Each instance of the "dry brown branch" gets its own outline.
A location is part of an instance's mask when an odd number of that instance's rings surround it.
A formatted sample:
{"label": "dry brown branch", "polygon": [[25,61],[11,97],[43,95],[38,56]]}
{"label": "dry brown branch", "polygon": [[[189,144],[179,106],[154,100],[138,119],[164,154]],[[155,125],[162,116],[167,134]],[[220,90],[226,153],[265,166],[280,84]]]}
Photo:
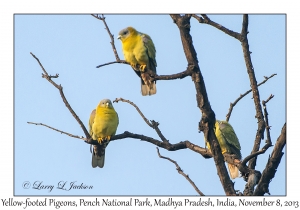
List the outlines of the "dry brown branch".
{"label": "dry brown branch", "polygon": [[[81,127],[86,136],[87,139],[91,139],[91,138],[87,130],[82,122],[72,108],[68,102],[65,96],[64,97],[63,88],[62,86],[55,83],[51,78],[53,78],[53,75],[52,77],[48,75],[47,71],[45,70],[43,66],[39,60],[34,54],[30,52],[30,53],[37,61],[42,69],[44,73],[42,76],[44,78],[48,81],[54,86],[58,89],[63,101],[70,112],[79,124]],[[58,77],[58,74],[55,75]]]}
{"label": "dry brown branch", "polygon": [[[267,138],[265,146],[260,150],[256,152],[252,153],[242,161],[241,166],[245,167],[247,162],[251,160],[252,158],[256,157],[261,154],[264,154],[267,149],[272,146],[268,123],[268,119],[267,115],[268,115],[266,108],[266,104],[269,100],[273,98],[274,96],[271,94],[269,98],[265,101],[262,101],[262,102],[264,109],[264,113],[266,125]],[[242,172],[242,175],[244,175],[245,180],[249,182],[245,185],[244,195],[253,195],[254,193],[254,188],[257,183],[258,185],[258,183],[262,176],[260,172],[253,169],[249,169],[249,173],[247,174],[246,172],[246,174]]]}
{"label": "dry brown branch", "polygon": [[135,107],[135,108],[141,116],[146,123],[151,127],[153,128],[153,127],[150,122],[144,115],[140,110],[139,107],[132,102],[128,100],[121,98],[117,98],[112,102],[114,103],[118,103],[120,101],[128,103],[133,106]]}
{"label": "dry brown branch", "polygon": [[[139,140],[148,142],[165,149],[169,151],[174,151],[182,149],[187,149],[187,148],[202,155],[203,157],[207,158],[211,158],[212,156],[210,152],[205,148],[203,148],[188,141],[182,141],[178,143],[174,144],[171,144],[167,142],[163,142],[159,140],[143,135],[139,134],[136,134],[126,131],[124,133],[113,136],[110,141],[118,140],[128,138],[139,139]],[[26,122],[29,124],[39,125],[44,126],[60,133],[65,134],[71,137],[80,139],[85,141],[86,143],[94,145],[98,145],[100,144],[96,141],[68,133],[52,127],[42,123]]]}
{"label": "dry brown branch", "polygon": [[[188,76],[190,76],[192,75],[192,71],[193,67],[189,66],[187,69],[181,72],[175,74],[167,75],[152,75],[150,72],[150,74],[154,80],[169,80],[182,79]],[[130,65],[129,63],[124,60],[118,60],[120,61],[116,61],[110,62],[96,66],[96,68],[99,68],[104,66],[118,63],[121,64],[125,64]],[[139,65],[136,66],[139,67]]]}
{"label": "dry brown branch", "polygon": [[266,144],[271,146],[272,144],[270,133],[270,129],[271,127],[269,125],[268,114],[266,106],[266,102],[267,103],[275,96],[271,94],[267,100],[265,102],[263,99],[262,103],[264,112],[265,121],[266,125],[266,131],[267,135]]}
{"label": "dry brown branch", "polygon": [[100,20],[102,20],[105,26],[105,28],[107,31],[110,37],[111,41],[110,44],[111,42],[112,47],[116,60],[116,61],[120,61],[120,59],[117,52],[116,48],[114,44],[114,35],[112,35],[106,22],[105,19],[104,15],[102,13],[102,17],[99,17],[101,16],[97,14],[97,15],[92,14],[92,16]]}
{"label": "dry brown branch", "polygon": [[221,152],[221,150],[213,129],[215,122],[215,115],[211,107],[209,102],[203,77],[199,67],[198,62],[197,55],[193,43],[192,37],[190,34],[190,23],[191,15],[186,15],[182,16],[177,14],[172,14],[171,17],[173,21],[177,26],[180,32],[181,39],[184,52],[189,66],[192,66],[192,74],[191,76],[195,86],[196,92],[196,98],[197,104],[202,114],[202,117],[199,123],[199,130],[203,132],[205,137],[208,141],[210,145],[214,160],[215,164],[216,164],[217,172],[226,195],[236,195],[233,184],[229,177],[227,170],[224,163],[224,158]]}
{"label": "dry brown branch", "polygon": [[200,196],[204,196],[204,195],[198,188],[195,184],[190,178],[187,174],[186,175],[177,163],[176,161],[172,160],[172,159],[161,155],[157,146],[157,152],[159,157],[165,159],[166,159],[175,164],[176,165],[176,169],[178,172],[180,174],[186,178],[196,191]]}
{"label": "dry brown branch", "polygon": [[120,61],[116,61],[110,62],[96,66],[96,68],[98,68],[108,65],[117,63],[122,64],[128,64],[129,65],[129,63],[128,63],[124,60],[118,60]]}
{"label": "dry brown branch", "polygon": [[153,120],[149,121],[140,110],[137,106],[137,105],[130,101],[122,98],[117,98],[112,102],[114,102],[118,103],[120,101],[128,103],[135,107],[138,112],[147,124],[156,131],[159,136],[163,142],[167,143],[168,142],[169,142],[164,136],[161,132],[159,128],[158,127],[159,123]]}
{"label": "dry brown branch", "polygon": [[[258,128],[255,137],[254,145],[251,153],[254,153],[258,151],[260,146],[261,141],[264,137],[265,125],[264,117],[262,112],[262,108],[260,102],[260,98],[256,79],[253,65],[252,64],[249,48],[248,40],[247,36],[248,32],[248,15],[243,15],[242,31],[241,32],[242,37],[240,41],[241,41],[244,58],[250,82],[253,95],[254,103],[255,104],[256,116],[258,123]],[[254,169],[256,165],[256,162],[257,158],[255,157],[249,161],[249,168]]]}
{"label": "dry brown branch", "polygon": [[263,195],[266,193],[270,194],[269,189],[269,184],[274,177],[278,167],[281,161],[281,159],[284,153],[282,151],[284,148],[286,144],[286,122],[283,126],[281,133],[277,140],[270,158],[269,158],[265,168],[262,174],[262,176],[258,183],[258,184],[255,190],[254,195],[259,196]]}
{"label": "dry brown branch", "polygon": [[201,155],[205,158],[211,158],[212,156],[211,152],[207,149],[194,144],[187,140],[179,142],[179,143],[172,144],[168,142],[163,142],[154,138],[139,134],[136,134],[126,131],[124,133],[113,136],[110,141],[119,140],[127,138],[139,139],[139,140],[148,142],[165,149],[169,151],[174,151],[183,149],[187,149],[187,148]]}
{"label": "dry brown branch", "polygon": [[148,142],[165,149],[169,151],[175,151],[177,150],[189,148],[189,149],[202,155],[203,157],[208,158],[212,157],[211,153],[205,148],[203,148],[188,141],[182,141],[178,143],[172,144],[168,142],[163,142],[159,140],[155,139],[151,137],[148,137],[144,135],[131,133],[131,132],[126,131],[122,134],[119,134],[112,137],[110,141],[112,141],[127,138],[139,139],[139,140]]}
{"label": "dry brown branch", "polygon": [[[230,106],[228,114],[226,116],[226,121],[228,122],[230,117],[233,110],[233,107],[244,97],[252,91],[252,89],[249,90],[245,92],[246,93],[240,95],[240,97],[239,97],[232,103],[230,103]],[[257,85],[258,86],[259,86],[263,84],[271,78],[276,75],[278,74],[272,74],[271,76],[267,77],[265,76],[264,78],[266,79]]]}
{"label": "dry brown branch", "polygon": [[208,18],[208,16],[204,14],[201,14],[202,17],[196,16],[198,15],[193,14],[192,17],[193,17],[197,20],[198,20],[199,23],[202,23],[210,25],[216,28],[233,37],[239,40],[241,39],[241,34],[238,33],[228,29],[225,27],[217,23],[216,23]]}
{"label": "dry brown branch", "polygon": [[[241,42],[246,66],[250,81],[251,85],[251,89],[253,96],[256,112],[256,116],[255,116],[258,120],[258,128],[253,148],[252,153],[256,153],[259,149],[260,143],[264,136],[265,124],[264,117],[262,113],[262,108],[261,108],[259,95],[257,82],[255,76],[254,69],[251,60],[248,41],[247,35],[248,33],[248,15],[243,15],[242,29],[240,34],[227,29],[219,24],[212,22],[207,16],[203,14],[201,19],[201,17],[194,15],[192,16],[195,18],[201,23],[205,23],[213,26],[224,32],[229,35],[236,38]],[[254,169],[256,164],[256,157],[251,159],[249,165],[250,168]],[[226,117],[227,122],[228,121],[234,105],[231,104],[229,113]],[[240,100],[243,96],[241,95],[236,102]]]}
{"label": "dry brown branch", "polygon": [[31,124],[44,126],[53,130],[62,133],[60,134],[64,134],[74,138],[82,139],[83,140],[88,141],[88,139],[83,137],[84,136],[79,137],[81,136],[71,134],[57,129],[42,123],[28,122],[26,123]]}
{"label": "dry brown branch", "polygon": [[182,72],[170,75],[158,75],[154,76],[154,79],[157,80],[169,80],[182,79],[188,76],[191,76],[192,74],[192,70],[190,70],[189,66],[188,69]]}
{"label": "dry brown branch", "polygon": [[261,154],[265,153],[266,149],[267,148],[262,148],[262,149],[254,153],[252,153],[246,157],[245,157],[241,163],[241,165],[246,166],[247,162],[249,162],[252,158],[256,157]]}

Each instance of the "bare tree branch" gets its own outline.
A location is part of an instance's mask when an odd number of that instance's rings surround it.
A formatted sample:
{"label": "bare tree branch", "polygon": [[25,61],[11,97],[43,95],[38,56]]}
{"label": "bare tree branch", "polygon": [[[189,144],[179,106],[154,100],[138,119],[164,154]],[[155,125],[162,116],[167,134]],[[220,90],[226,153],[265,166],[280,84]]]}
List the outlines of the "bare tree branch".
{"label": "bare tree branch", "polygon": [[28,122],[26,123],[31,124],[44,126],[53,130],[62,133],[60,134],[64,134],[74,138],[82,139],[83,140],[88,141],[88,139],[83,137],[84,136],[79,137],[81,136],[71,134],[57,129],[42,123]]}
{"label": "bare tree branch", "polygon": [[117,63],[122,64],[128,64],[129,65],[129,63],[128,63],[124,60],[118,60],[120,61],[116,61],[110,62],[96,66],[96,68],[98,68],[108,65]]}
{"label": "bare tree branch", "polygon": [[221,152],[221,150],[213,129],[215,122],[215,114],[211,108],[208,98],[203,78],[198,63],[197,55],[194,47],[192,38],[190,34],[190,20],[191,16],[182,16],[174,13],[171,17],[174,23],[178,26],[180,33],[183,49],[189,66],[193,66],[192,75],[192,79],[194,83],[196,91],[196,96],[197,104],[202,114],[202,118],[199,124],[199,130],[203,131],[205,138],[209,142],[215,163],[216,164],[217,172],[226,195],[236,195],[233,184],[229,177],[227,170],[224,163],[224,158]]}
{"label": "bare tree branch", "polygon": [[[248,41],[247,37],[248,31],[248,15],[243,15],[243,20],[241,33],[240,34],[229,30],[220,25],[213,22],[206,15],[202,15],[203,18],[193,15],[193,17],[197,19],[200,23],[205,23],[213,26],[223,31],[227,34],[237,39],[241,42],[245,61],[246,66],[250,81],[251,85],[256,112],[256,116],[255,116],[258,120],[258,129],[257,131],[253,149],[252,153],[258,152],[260,144],[261,141],[264,137],[265,123],[264,118],[262,113],[262,109],[260,104],[260,100],[257,82],[255,76],[254,69],[251,60]],[[249,163],[249,167],[253,169],[255,168],[256,162],[256,157],[252,159],[251,159]],[[232,109],[231,110],[227,116],[227,120],[228,122]],[[241,99],[244,96],[241,96],[237,101]],[[232,103],[231,105],[231,109],[233,107]]]}
{"label": "bare tree branch", "polygon": [[193,17],[197,20],[198,20],[199,23],[202,23],[210,25],[222,31],[230,36],[231,36],[239,40],[241,39],[241,35],[238,33],[228,29],[225,27],[209,19],[207,15],[203,14],[200,15],[203,17],[196,16],[198,15],[193,14],[192,17]]}
{"label": "bare tree branch", "polygon": [[[264,113],[266,125],[267,138],[265,146],[260,150],[256,152],[252,153],[247,157],[245,158],[241,164],[241,165],[245,166],[247,162],[248,160],[249,162],[252,158],[256,157],[261,154],[265,153],[270,146],[271,148],[272,144],[269,129],[268,118],[268,114],[266,108],[266,104],[269,100],[273,98],[274,96],[271,94],[269,98],[265,101],[262,101],[262,102],[264,109]],[[254,193],[254,186],[259,183],[260,180],[262,176],[260,172],[256,171],[253,169],[249,169],[248,180],[248,182],[245,187],[244,194],[245,195],[253,195]],[[244,180],[247,180],[247,174],[245,174],[246,179]]]}
{"label": "bare tree branch", "polygon": [[[192,75],[192,71],[193,67],[189,66],[187,66],[189,67],[185,70],[181,72],[175,74],[167,75],[159,75],[155,74],[155,75],[150,73],[151,77],[155,80],[169,80],[182,79],[188,76],[190,76]],[[130,65],[129,63],[124,60],[118,60],[120,61],[116,61],[110,62],[96,66],[96,68],[99,68],[104,66],[118,63],[121,64],[125,64]],[[138,63],[137,66],[138,67],[139,67]]]}
{"label": "bare tree branch", "polygon": [[112,47],[116,60],[116,61],[120,61],[120,59],[117,52],[116,48],[114,44],[114,35],[112,35],[106,22],[105,19],[104,15],[102,13],[102,17],[99,17],[101,16],[97,14],[97,15],[92,14],[92,16],[100,20],[102,20],[105,26],[105,28],[107,31],[110,37],[111,41],[110,44],[111,42]]}
{"label": "bare tree branch", "polygon": [[[255,140],[253,148],[251,153],[254,153],[258,151],[260,146],[261,141],[264,137],[265,125],[264,117],[262,112],[262,108],[260,102],[260,98],[256,79],[254,70],[251,59],[249,48],[248,40],[247,36],[248,32],[248,15],[243,15],[242,31],[241,33],[242,37],[241,41],[244,57],[245,62],[251,85],[255,107],[256,113],[256,117],[258,121],[258,127],[257,132],[255,136]],[[249,168],[254,169],[256,165],[256,156],[249,161]]]}
{"label": "bare tree branch", "polygon": [[278,167],[281,161],[281,159],[284,153],[282,152],[285,146],[286,142],[286,122],[283,127],[280,135],[277,140],[270,158],[269,158],[265,168],[262,174],[262,176],[255,190],[254,195],[256,196],[263,195],[266,193],[270,194],[269,189],[269,184],[274,177]]}
{"label": "bare tree branch", "polygon": [[[82,122],[72,108],[68,102],[65,96],[64,97],[63,88],[61,85],[57,85],[51,78],[53,78],[53,76],[49,76],[47,72],[44,68],[40,61],[39,60],[34,54],[30,52],[30,53],[37,61],[42,69],[44,73],[42,76],[44,78],[57,88],[59,91],[63,101],[68,109],[79,124],[81,127],[86,136],[87,139],[91,139],[91,138],[87,130]],[[58,74],[55,75],[58,77]]]}
{"label": "bare tree branch", "polygon": [[135,107],[135,108],[141,116],[146,123],[151,127],[153,128],[153,127],[150,122],[144,115],[140,110],[138,106],[137,108],[137,105],[130,101],[122,98],[117,98],[112,102],[114,103],[118,103],[120,101],[128,103],[133,106]]}
{"label": "bare tree branch", "polygon": [[241,163],[241,165],[246,166],[247,162],[249,162],[252,158],[256,157],[261,154],[264,154],[266,151],[268,149],[263,147],[262,149],[254,153],[252,153],[246,157],[245,157]]}
{"label": "bare tree branch", "polygon": [[134,103],[128,100],[121,98],[116,98],[113,102],[119,103],[118,102],[120,101],[128,103],[135,107],[138,112],[142,117],[147,124],[156,131],[159,136],[163,142],[167,143],[168,142],[169,142],[164,136],[161,132],[159,128],[158,127],[159,123],[153,120],[149,121],[140,110]]}
{"label": "bare tree branch", "polygon": [[203,157],[208,158],[212,157],[212,155],[209,150],[206,149],[192,143],[186,140],[187,141],[182,141],[178,143],[172,144],[168,142],[163,142],[159,140],[155,139],[151,137],[148,137],[144,135],[131,133],[131,132],[126,131],[122,134],[119,134],[112,137],[110,141],[112,141],[126,138],[130,138],[137,139],[151,143],[157,146],[165,149],[169,151],[174,151],[189,148],[189,149],[202,155]]}
{"label": "bare tree branch", "polygon": [[176,164],[178,163],[170,158],[162,156],[161,155],[157,146],[157,152],[159,157],[165,159],[166,159],[175,164],[176,165],[176,169],[178,172],[180,174],[186,178],[194,188],[196,191],[200,196],[204,196],[204,195],[198,188],[195,184],[190,178],[187,174],[185,174],[178,164]]}
{"label": "bare tree branch", "polygon": [[267,100],[265,102],[263,99],[262,103],[264,111],[264,114],[266,126],[266,131],[267,135],[266,144],[271,146],[272,144],[270,133],[270,129],[268,117],[268,111],[267,113],[266,103],[270,102],[268,101],[270,100],[275,96],[271,94]]}
{"label": "bare tree branch", "polygon": [[[212,155],[209,150],[206,149],[192,143],[186,140],[187,141],[182,141],[178,143],[174,144],[170,144],[169,142],[164,142],[144,135],[131,133],[131,132],[126,131],[123,133],[112,136],[110,141],[113,141],[128,138],[139,139],[139,140],[148,142],[165,149],[169,151],[174,151],[182,149],[187,149],[187,148],[202,155],[202,156],[206,158],[210,158],[213,156]],[[64,131],[57,129],[42,123],[28,122],[26,123],[31,124],[44,126],[60,133],[67,135],[71,137],[80,139],[85,141],[86,143],[94,145],[98,145],[100,144],[96,141],[68,133]]]}
{"label": "bare tree branch", "polygon": [[[230,117],[233,110],[233,107],[244,97],[252,91],[252,89],[249,90],[243,94],[239,95],[241,96],[239,97],[232,103],[230,103],[230,106],[228,114],[226,116],[226,121],[228,122]],[[257,85],[258,86],[259,86],[263,84],[271,78],[276,75],[278,74],[272,74],[271,76],[267,77],[265,76],[264,78],[266,79]]]}
{"label": "bare tree branch", "polygon": [[193,71],[193,67],[194,68],[191,64],[185,71],[170,75],[155,75],[154,78],[156,80],[169,80],[182,79],[188,76],[191,76]]}

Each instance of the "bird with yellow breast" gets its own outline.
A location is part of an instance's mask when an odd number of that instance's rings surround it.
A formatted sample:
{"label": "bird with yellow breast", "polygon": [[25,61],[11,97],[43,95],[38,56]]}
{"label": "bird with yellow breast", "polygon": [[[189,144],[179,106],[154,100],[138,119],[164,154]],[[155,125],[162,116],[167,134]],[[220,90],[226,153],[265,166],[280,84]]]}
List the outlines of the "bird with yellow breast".
{"label": "bird with yellow breast", "polygon": [[157,65],[155,57],[156,57],[156,50],[153,42],[150,36],[144,33],[139,32],[132,27],[127,27],[119,32],[118,40],[119,38],[122,43],[122,48],[125,59],[132,67],[135,71],[137,75],[141,78],[141,92],[143,96],[156,94],[156,81],[152,80],[151,75],[156,75],[156,69]]}
{"label": "bird with yellow breast", "polygon": [[93,168],[97,167],[103,168],[104,164],[105,154],[105,150],[112,136],[115,135],[119,122],[118,115],[113,106],[111,101],[108,99],[102,99],[98,105],[92,112],[90,116],[89,123],[89,132],[92,139],[98,141],[99,145],[93,145],[92,164]]}

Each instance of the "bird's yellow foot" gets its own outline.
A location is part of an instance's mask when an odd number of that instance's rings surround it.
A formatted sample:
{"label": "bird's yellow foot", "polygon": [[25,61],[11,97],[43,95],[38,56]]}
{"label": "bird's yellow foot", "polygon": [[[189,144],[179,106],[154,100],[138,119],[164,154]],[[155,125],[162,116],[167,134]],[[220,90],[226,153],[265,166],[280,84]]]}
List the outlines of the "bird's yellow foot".
{"label": "bird's yellow foot", "polygon": [[144,71],[146,67],[146,65],[140,65],[140,67],[139,67],[142,72],[144,72]]}
{"label": "bird's yellow foot", "polygon": [[136,71],[137,71],[137,69],[136,64],[132,63],[130,64],[132,68]]}
{"label": "bird's yellow foot", "polygon": [[110,141],[111,137],[112,136],[107,136],[106,139],[108,141]]}
{"label": "bird's yellow foot", "polygon": [[103,144],[102,143],[105,139],[101,137],[100,136],[97,140],[99,144]]}

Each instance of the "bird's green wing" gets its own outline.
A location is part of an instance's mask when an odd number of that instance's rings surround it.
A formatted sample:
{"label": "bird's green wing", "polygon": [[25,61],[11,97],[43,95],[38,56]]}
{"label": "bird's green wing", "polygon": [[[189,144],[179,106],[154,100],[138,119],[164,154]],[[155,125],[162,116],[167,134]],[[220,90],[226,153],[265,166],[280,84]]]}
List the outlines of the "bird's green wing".
{"label": "bird's green wing", "polygon": [[234,131],[233,128],[228,122],[224,121],[218,121],[219,125],[219,128],[223,137],[223,138],[226,142],[232,153],[236,154],[241,160],[241,152],[240,154],[241,147],[238,139],[237,136]]}
{"label": "bird's green wing", "polygon": [[145,46],[147,50],[146,51],[147,54],[149,59],[150,69],[155,72],[156,72],[156,69],[157,65],[155,57],[156,57],[156,50],[153,42],[150,36],[146,34],[141,34],[144,45]]}
{"label": "bird's green wing", "polygon": [[92,138],[93,134],[92,128],[94,121],[94,120],[96,113],[96,109],[95,109],[91,112],[89,120],[89,133],[91,136]]}

